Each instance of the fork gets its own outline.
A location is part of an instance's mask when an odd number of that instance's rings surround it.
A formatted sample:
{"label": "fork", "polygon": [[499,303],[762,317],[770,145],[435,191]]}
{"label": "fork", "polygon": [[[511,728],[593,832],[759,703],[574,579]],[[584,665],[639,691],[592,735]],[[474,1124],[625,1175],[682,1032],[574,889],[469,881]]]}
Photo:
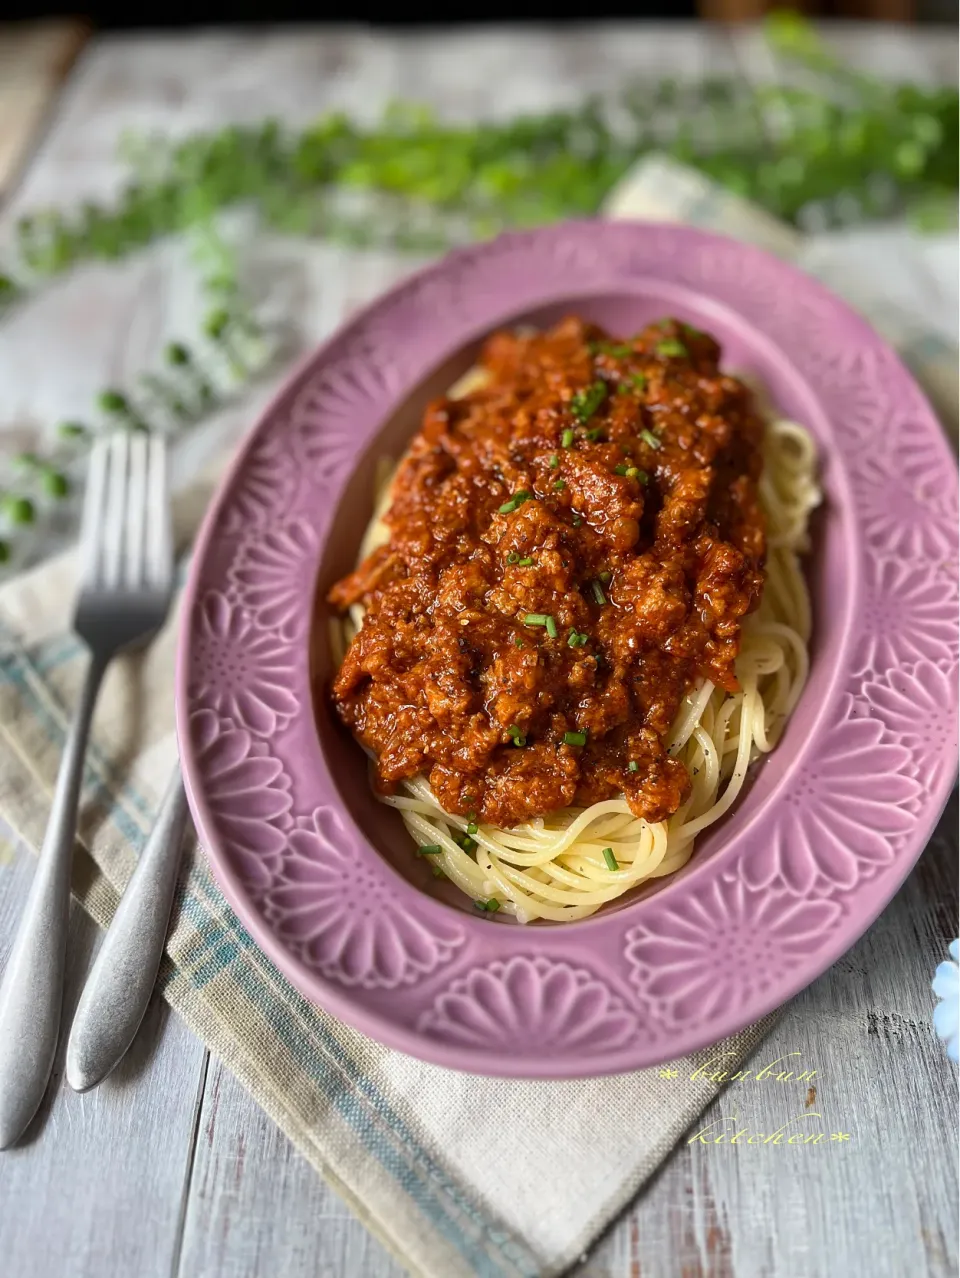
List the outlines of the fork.
{"label": "fork", "polygon": [[86,744],[98,692],[109,662],[120,652],[149,640],[160,628],[168,612],[173,586],[173,554],[166,474],[166,450],[162,440],[135,433],[119,433],[97,443],[91,453],[81,529],[81,583],[72,628],[90,651],[89,663],[75,717],[66,740],[43,844],[21,922],[0,985],[0,1150],[8,1147],[22,1135],[39,1107],[50,1077],[59,1036],[69,910],[71,868]]}

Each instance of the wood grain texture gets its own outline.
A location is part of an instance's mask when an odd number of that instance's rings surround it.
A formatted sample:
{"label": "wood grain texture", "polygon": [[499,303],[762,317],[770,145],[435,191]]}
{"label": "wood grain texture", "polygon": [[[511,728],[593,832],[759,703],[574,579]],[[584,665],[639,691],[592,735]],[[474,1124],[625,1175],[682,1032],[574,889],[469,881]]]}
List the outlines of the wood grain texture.
{"label": "wood grain texture", "polygon": [[[801,1148],[681,1144],[647,1191],[581,1264],[578,1278],[823,1278],[957,1272],[956,1075],[930,1031],[932,971],[957,929],[956,838],[930,849],[891,906],[856,948],[792,1003],[762,1052],[760,1064],[792,1053],[817,1074],[813,1099],[806,1084],[745,1084],[722,1095],[696,1129],[736,1120],[766,1134],[811,1109],[851,1140]],[[313,1278],[396,1278],[402,1271],[235,1082],[162,1007],[156,1007],[132,1057],[102,1090],[82,1099],[59,1089],[29,1144],[0,1160],[0,1272],[87,1278]],[[371,115],[392,95],[416,96],[456,118],[540,108],[573,100],[635,74],[670,73],[691,78],[736,67],[758,79],[777,75],[751,32],[635,26],[573,32],[483,30],[474,35],[375,36],[365,31],[224,33],[97,40],[84,57],[38,155],[0,219],[0,240],[25,208],[111,192],[120,178],[113,147],[123,126],[182,133],[273,113],[298,122],[334,105]],[[55,287],[11,322],[0,345],[0,429],[24,448],[61,416],[74,416],[103,382],[130,379],[166,336],[190,332],[193,283],[183,255],[164,245],[121,267],[92,267]],[[323,246],[257,242],[245,266],[306,342],[315,340],[412,264]],[[956,327],[956,251],[880,229],[818,241],[820,260],[865,267],[877,262],[890,296]],[[956,75],[954,38],[848,28],[831,31],[831,41],[867,69],[934,80]],[[249,423],[265,387],[200,431],[177,459],[181,473]],[[7,948],[32,867],[0,846],[0,963]],[[71,1000],[94,943],[92,925],[80,915],[73,919]],[[956,831],[955,807],[943,828]]]}
{"label": "wood grain texture", "polygon": [[63,19],[54,21],[0,25],[0,197],[15,183],[16,176],[41,128],[47,112],[57,96],[64,78],[89,35],[88,23],[78,19]]}
{"label": "wood grain texture", "polygon": [[[63,1080],[64,1042],[58,1050],[50,1091],[24,1142],[0,1160],[0,1273],[52,1278],[104,1278],[108,1275],[135,1275],[139,1278],[168,1278],[175,1268],[187,1173],[202,1090],[206,1050],[158,998],[153,1000],[132,1051],[100,1089],[83,1096],[72,1093]],[[34,859],[24,848],[12,853],[7,842],[8,858],[0,867],[0,967],[4,964],[34,866]],[[71,913],[64,1020],[67,1024],[98,940],[98,928],[74,902]]]}
{"label": "wood grain texture", "polygon": [[242,1275],[247,1278],[343,1278],[347,1275],[374,1275],[378,1278],[401,1278],[405,1271],[355,1218],[333,1189],[328,1186],[221,1064],[212,1061],[198,1127],[198,1139],[178,1272],[182,1276]]}
{"label": "wood grain texture", "polygon": [[[598,1250],[581,1276],[660,1273],[651,1258],[674,1255],[674,1266],[663,1273],[818,1278],[822,1275],[887,1276],[921,1273],[946,1278],[957,1270],[957,1071],[946,1059],[930,1027],[930,969],[957,928],[957,808],[955,795],[940,822],[939,834],[890,906],[857,946],[791,1004],[757,1056],[753,1068],[784,1058],[777,1070],[816,1069],[813,1097],[806,1082],[746,1082],[732,1085],[699,1120],[652,1185]],[[701,1143],[740,1128],[772,1135],[786,1122],[819,1112],[828,1131],[849,1133],[850,1140],[812,1146],[760,1145],[748,1147]]]}

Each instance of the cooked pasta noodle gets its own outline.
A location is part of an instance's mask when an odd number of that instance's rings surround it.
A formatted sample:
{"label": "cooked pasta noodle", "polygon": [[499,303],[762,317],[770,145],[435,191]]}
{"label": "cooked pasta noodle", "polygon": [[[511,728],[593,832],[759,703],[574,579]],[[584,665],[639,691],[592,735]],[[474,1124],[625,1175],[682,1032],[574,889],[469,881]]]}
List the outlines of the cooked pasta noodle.
{"label": "cooked pasta noodle", "polygon": [[[634,815],[623,797],[604,800],[586,808],[568,808],[508,830],[481,823],[469,832],[477,847],[469,854],[455,840],[467,831],[467,819],[443,811],[423,776],[402,784],[398,794],[378,798],[398,811],[416,844],[441,848],[430,860],[458,887],[477,902],[498,901],[500,911],[523,923],[538,919],[565,921],[582,918],[647,881],[676,872],[689,860],[697,837],[730,810],[741,791],[752,763],[775,746],[807,680],[811,609],[799,558],[808,548],[808,515],[820,501],[814,441],[803,426],[768,413],[760,496],[767,520],[766,582],[759,609],[745,618],[736,669],[741,690],[731,695],[703,680],[685,696],[666,742],[670,754],[684,762],[693,781],[688,797],[668,820],[652,824]],[[379,469],[374,515],[359,550],[361,560],[388,537],[381,518],[389,504],[392,467],[385,461]],[[338,665],[364,617],[361,605],[354,605],[347,618],[332,621],[333,652]],[[451,391],[451,398],[475,388],[484,374],[474,369]]]}

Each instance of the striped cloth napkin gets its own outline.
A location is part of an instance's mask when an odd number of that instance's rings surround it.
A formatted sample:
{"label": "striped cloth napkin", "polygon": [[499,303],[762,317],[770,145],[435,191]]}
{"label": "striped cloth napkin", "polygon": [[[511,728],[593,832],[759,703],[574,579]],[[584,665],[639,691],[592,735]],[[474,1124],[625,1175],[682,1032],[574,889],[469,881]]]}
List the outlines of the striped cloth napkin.
{"label": "striped cloth napkin", "polygon": [[[304,1001],[254,945],[216,887],[199,849],[186,856],[159,986],[163,997],[237,1076],[307,1158],[411,1272],[433,1278],[535,1278],[559,1273],[576,1261],[649,1178],[720,1088],[702,1077],[679,1089],[654,1069],[610,1079],[546,1083],[476,1079],[422,1063],[377,1045]],[[175,757],[171,696],[176,617],[144,656],[114,664],[101,694],[90,752],[73,890],[100,926],[108,925],[142,844]],[[0,589],[0,814],[35,850],[40,844],[65,733],[76,700],[84,663],[78,643],[66,634],[76,569],[68,553]],[[687,171],[656,158],[639,167],[612,196],[609,215],[688,221],[755,241],[782,255],[802,258],[804,243],[794,232]],[[956,352],[938,338],[891,319],[890,335],[924,367],[918,369],[940,403],[946,398],[956,420]],[[674,1067],[686,1078],[722,1050],[732,1072],[759,1045],[773,1017]],[[177,521],[182,546],[187,546],[216,477],[209,474],[179,497]]]}

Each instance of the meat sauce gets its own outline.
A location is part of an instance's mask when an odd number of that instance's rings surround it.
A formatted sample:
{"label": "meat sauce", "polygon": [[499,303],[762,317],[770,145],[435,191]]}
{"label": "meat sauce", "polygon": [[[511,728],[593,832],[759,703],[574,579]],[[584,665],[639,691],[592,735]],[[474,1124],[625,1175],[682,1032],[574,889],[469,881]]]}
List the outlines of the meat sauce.
{"label": "meat sauce", "polygon": [[463,398],[432,401],[394,480],[388,513],[389,541],[331,589],[328,600],[340,610],[361,602],[366,615],[332,687],[339,717],[375,755],[378,784],[387,792],[423,773],[444,810],[506,828],[571,805],[585,806],[622,792],[635,815],[657,822],[675,812],[690,789],[687,769],[665,751],[665,737],[685,694],[701,676],[730,692],[738,689],[734,671],[743,617],[760,602],[766,531],[757,495],[763,426],[746,385],[719,370],[720,348],[710,336],[670,319],[622,342],[572,316],[547,332],[527,337],[500,331],[487,341],[480,360],[488,382]]}

